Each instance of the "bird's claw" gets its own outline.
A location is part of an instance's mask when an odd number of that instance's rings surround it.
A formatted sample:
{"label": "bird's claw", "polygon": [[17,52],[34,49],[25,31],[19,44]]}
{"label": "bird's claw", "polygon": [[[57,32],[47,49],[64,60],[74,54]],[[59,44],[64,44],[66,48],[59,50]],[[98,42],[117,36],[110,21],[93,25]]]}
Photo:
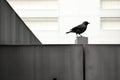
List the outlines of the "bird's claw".
{"label": "bird's claw", "polygon": [[80,37],[83,37],[81,34]]}
{"label": "bird's claw", "polygon": [[76,38],[81,37],[85,37],[81,35],[78,36],[77,34]]}

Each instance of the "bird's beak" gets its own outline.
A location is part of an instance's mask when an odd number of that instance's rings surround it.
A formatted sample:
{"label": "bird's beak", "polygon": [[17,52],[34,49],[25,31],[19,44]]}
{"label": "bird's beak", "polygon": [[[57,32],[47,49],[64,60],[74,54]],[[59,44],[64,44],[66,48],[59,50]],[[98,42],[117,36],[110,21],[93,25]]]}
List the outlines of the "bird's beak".
{"label": "bird's beak", "polygon": [[89,21],[88,24],[90,24]]}

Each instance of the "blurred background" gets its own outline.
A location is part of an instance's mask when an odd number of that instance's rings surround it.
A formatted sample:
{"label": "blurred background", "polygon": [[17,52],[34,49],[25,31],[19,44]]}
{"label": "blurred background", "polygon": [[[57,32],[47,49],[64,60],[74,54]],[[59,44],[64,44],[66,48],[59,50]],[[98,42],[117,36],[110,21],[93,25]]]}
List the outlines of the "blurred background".
{"label": "blurred background", "polygon": [[74,27],[80,24],[84,21],[86,21],[90,22],[87,29],[85,33],[81,34],[89,38],[88,43],[91,44],[120,44],[120,0],[77,0],[7,0],[9,3],[26,24],[36,36],[43,44],[73,44],[75,43],[76,35],[72,33],[70,34],[64,34],[68,31],[73,27]]}

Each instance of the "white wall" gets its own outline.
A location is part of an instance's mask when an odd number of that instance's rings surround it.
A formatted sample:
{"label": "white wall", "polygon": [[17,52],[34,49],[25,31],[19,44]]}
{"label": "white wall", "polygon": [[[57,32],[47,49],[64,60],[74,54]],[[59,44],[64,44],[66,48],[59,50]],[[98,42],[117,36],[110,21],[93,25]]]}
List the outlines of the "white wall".
{"label": "white wall", "polygon": [[100,0],[89,1],[91,0],[60,0],[60,26],[61,26],[60,30],[61,36],[66,38],[72,41],[74,41],[70,43],[74,43],[75,38],[75,34],[71,34],[65,35],[64,33],[68,30],[77,25],[82,23],[84,21],[89,21],[90,23],[90,25],[88,25],[88,29],[87,30],[83,35],[89,37],[89,43],[97,43],[95,36],[97,36],[97,35],[99,31],[100,20],[99,19],[99,5],[100,5],[98,1]]}
{"label": "white wall", "polygon": [[[60,35],[63,42],[63,44],[65,40],[65,43],[74,43],[75,38],[75,34],[71,34],[65,35],[64,33],[68,30],[74,26],[75,26],[86,20],[90,22],[90,25],[88,25],[88,29],[87,30],[83,35],[89,37],[89,44],[120,44],[120,31],[118,30],[108,30],[110,29],[106,30],[102,29],[101,26],[100,17],[102,17],[102,12],[100,11],[102,11],[100,7],[101,7],[100,4],[101,3],[100,0],[91,0],[93,1],[89,0],[60,0]],[[115,15],[114,15],[115,17],[117,16]],[[120,26],[119,24],[118,26]]]}
{"label": "white wall", "polygon": [[[76,35],[72,33],[70,34],[64,34],[68,31],[73,27],[74,27],[80,24],[84,21],[89,21],[90,23],[86,32],[81,35],[89,37],[89,44],[119,44],[120,42],[120,31],[118,30],[105,30],[101,28],[100,20],[101,14],[100,4],[100,0],[68,0],[59,0],[58,3],[58,14],[59,20],[58,29],[54,30],[32,30],[33,32],[43,44],[74,44],[75,42]],[[22,15],[18,13],[20,16]]]}

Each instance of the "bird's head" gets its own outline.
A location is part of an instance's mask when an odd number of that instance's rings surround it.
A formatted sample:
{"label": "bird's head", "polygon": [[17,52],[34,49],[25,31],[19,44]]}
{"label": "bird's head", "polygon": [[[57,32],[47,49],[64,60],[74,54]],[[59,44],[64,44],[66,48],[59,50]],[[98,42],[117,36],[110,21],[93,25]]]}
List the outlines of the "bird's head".
{"label": "bird's head", "polygon": [[88,21],[84,21],[83,24],[87,25],[90,24]]}

